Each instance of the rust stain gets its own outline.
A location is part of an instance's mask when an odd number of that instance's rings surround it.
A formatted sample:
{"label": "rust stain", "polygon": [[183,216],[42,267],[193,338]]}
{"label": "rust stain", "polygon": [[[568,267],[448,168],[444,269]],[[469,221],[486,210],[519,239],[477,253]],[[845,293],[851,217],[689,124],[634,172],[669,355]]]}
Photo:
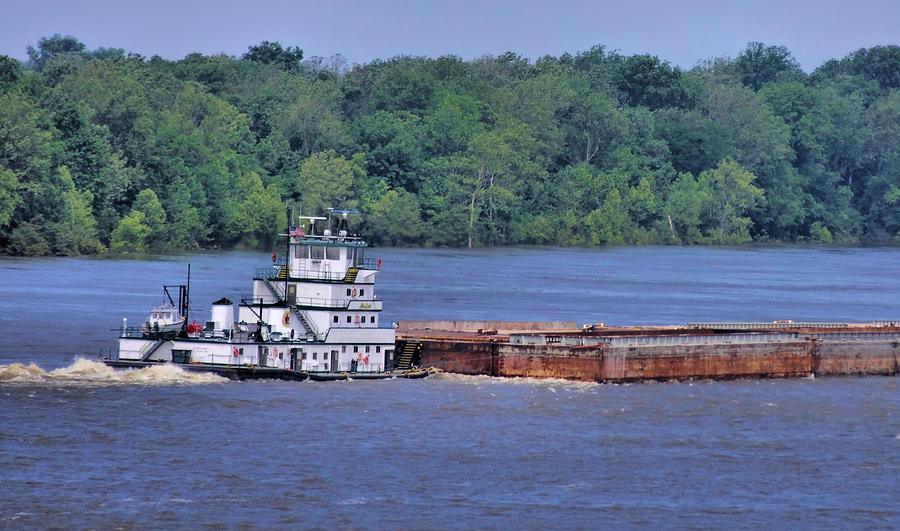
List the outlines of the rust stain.
{"label": "rust stain", "polygon": [[[422,365],[438,367],[446,371],[465,374],[516,377],[551,378],[609,382],[655,380],[716,379],[856,374],[869,375],[890,375],[900,373],[900,327],[854,325],[837,329],[803,329],[795,340],[740,342],[726,332],[678,327],[625,327],[572,332],[566,334],[615,337],[630,336],[714,336],[712,342],[707,338],[695,344],[648,344],[642,345],[602,344],[583,346],[566,346],[558,344],[511,344],[507,335],[489,333],[430,330],[425,331],[405,330],[402,337],[423,342]],[[837,336],[823,340],[812,337],[827,332],[848,333],[852,336]],[[771,333],[784,334],[786,330],[780,329]]]}

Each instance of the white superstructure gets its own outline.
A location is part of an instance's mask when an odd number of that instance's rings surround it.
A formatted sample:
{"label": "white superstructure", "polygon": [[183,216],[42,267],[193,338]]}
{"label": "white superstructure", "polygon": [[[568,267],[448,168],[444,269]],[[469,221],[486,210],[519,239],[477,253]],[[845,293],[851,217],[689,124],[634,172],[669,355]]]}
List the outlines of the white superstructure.
{"label": "white superstructure", "polygon": [[[330,218],[300,216],[301,225],[288,231],[283,257],[273,256],[273,266],[255,271],[251,293],[242,296],[236,308],[227,298],[214,302],[206,326],[194,322],[177,333],[158,333],[125,329],[120,337],[118,361],[157,362],[243,367],[261,367],[308,372],[383,372],[393,368],[395,336],[393,327],[381,320],[382,302],[375,293],[375,281],[382,261],[366,257],[367,242],[348,232],[347,218],[350,211],[330,210]],[[316,224],[326,220],[329,227],[318,234]]]}

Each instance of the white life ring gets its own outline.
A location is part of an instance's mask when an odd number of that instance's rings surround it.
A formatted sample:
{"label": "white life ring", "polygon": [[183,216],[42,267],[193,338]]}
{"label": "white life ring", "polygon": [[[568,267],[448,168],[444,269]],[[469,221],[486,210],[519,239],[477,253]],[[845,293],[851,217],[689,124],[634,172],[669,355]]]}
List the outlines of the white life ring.
{"label": "white life ring", "polygon": [[282,322],[284,326],[289,326],[290,324],[290,313],[287,311],[285,311],[282,318]]}

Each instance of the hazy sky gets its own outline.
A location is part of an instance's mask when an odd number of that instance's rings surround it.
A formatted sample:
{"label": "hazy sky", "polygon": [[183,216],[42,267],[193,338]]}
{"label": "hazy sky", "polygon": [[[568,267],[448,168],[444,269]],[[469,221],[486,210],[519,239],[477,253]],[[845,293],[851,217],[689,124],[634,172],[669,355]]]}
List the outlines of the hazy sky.
{"label": "hazy sky", "polygon": [[24,59],[26,46],[52,33],[74,34],[91,49],[102,46],[177,59],[191,52],[241,54],[252,44],[268,39],[302,47],[306,56],[341,53],[352,63],[402,54],[435,56],[452,53],[467,59],[511,50],[531,58],[584,50],[598,43],[625,53],[653,53],[674,64],[689,68],[704,58],[737,54],[751,40],[787,46],[807,72],[830,58],[839,58],[856,49],[881,44],[900,44],[900,0],[743,0],[654,1],[650,0],[456,1],[347,0],[295,1],[169,0],[138,2],[126,0],[0,0],[0,53]]}

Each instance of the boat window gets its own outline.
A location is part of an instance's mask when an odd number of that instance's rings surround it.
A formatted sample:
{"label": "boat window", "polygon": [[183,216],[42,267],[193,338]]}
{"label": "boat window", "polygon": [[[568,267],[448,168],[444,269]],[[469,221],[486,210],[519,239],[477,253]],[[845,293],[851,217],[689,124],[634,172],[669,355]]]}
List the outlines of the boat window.
{"label": "boat window", "polygon": [[340,249],[337,247],[325,247],[327,260],[340,260]]}
{"label": "boat window", "polygon": [[354,346],[353,348],[353,352],[355,353],[358,352],[358,346]]}
{"label": "boat window", "polygon": [[370,322],[373,324],[377,323],[376,322],[376,316],[372,316]]}
{"label": "boat window", "polygon": [[364,289],[360,289],[359,292],[359,296],[364,296],[365,292],[365,290]]}
{"label": "boat window", "polygon": [[381,351],[381,346],[376,346],[376,353],[380,353]]}
{"label": "boat window", "polygon": [[365,250],[362,248],[358,248],[357,250],[356,248],[355,259],[355,263],[358,264],[362,264],[364,261],[365,254]]}
{"label": "boat window", "polygon": [[346,294],[348,297],[351,296],[351,290],[352,289],[348,288],[347,287]]}
{"label": "boat window", "polygon": [[342,345],[341,350],[342,353],[346,353],[346,345]]}
{"label": "boat window", "polygon": [[309,246],[305,245],[299,245],[294,247],[295,258],[300,259],[305,259],[309,258]]}
{"label": "boat window", "polygon": [[324,252],[325,250],[323,246],[310,246],[310,255],[311,259],[316,260],[320,260],[324,259]]}
{"label": "boat window", "polygon": [[333,321],[334,323],[338,323],[339,319],[340,318],[336,315],[334,316],[333,317]]}
{"label": "boat window", "polygon": [[351,323],[351,316],[348,315],[346,318],[346,322],[349,323]]}
{"label": "boat window", "polygon": [[312,355],[312,359],[315,360],[317,359],[317,353],[313,352]]}
{"label": "boat window", "polygon": [[368,353],[370,352],[370,346],[366,345],[368,346],[365,346],[365,352]]}
{"label": "boat window", "polygon": [[365,323],[366,321],[366,316],[362,316],[360,319],[362,323]]}

